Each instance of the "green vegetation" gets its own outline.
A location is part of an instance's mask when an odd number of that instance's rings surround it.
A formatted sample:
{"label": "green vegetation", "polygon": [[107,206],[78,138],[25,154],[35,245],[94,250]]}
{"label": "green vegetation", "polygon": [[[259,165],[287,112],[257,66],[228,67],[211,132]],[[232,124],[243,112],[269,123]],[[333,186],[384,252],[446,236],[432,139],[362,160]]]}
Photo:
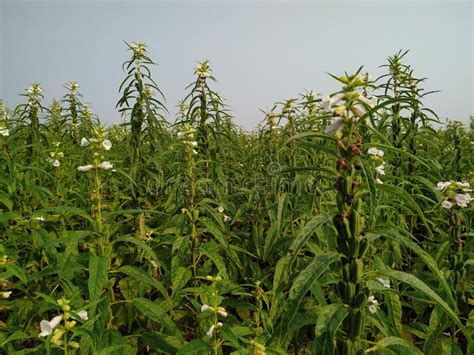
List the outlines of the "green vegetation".
{"label": "green vegetation", "polygon": [[0,104],[0,234],[0,354],[9,354],[347,354],[473,354],[474,321],[473,239],[474,204],[470,194],[474,181],[474,130],[454,121],[442,127],[435,113],[423,105],[423,79],[417,79],[401,52],[389,58],[385,75],[373,81],[363,70],[335,77],[341,90],[328,96],[310,92],[274,105],[257,129],[247,132],[236,126],[222,97],[213,90],[214,78],[208,62],[200,63],[181,103],[175,123],[171,124],[162,93],[150,73],[151,60],[143,43],[130,44],[131,59],[124,63],[125,76],[116,108],[125,115],[127,123],[104,128],[85,103],[76,82],[67,83],[67,94],[45,107],[41,86],[35,83],[26,91],[24,104],[11,111]]}

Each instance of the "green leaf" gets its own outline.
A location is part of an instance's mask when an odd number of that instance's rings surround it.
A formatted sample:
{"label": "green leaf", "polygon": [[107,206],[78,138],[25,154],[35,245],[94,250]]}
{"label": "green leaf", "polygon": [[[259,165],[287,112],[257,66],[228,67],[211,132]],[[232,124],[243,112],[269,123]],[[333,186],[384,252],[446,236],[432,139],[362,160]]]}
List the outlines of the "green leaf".
{"label": "green leaf", "polygon": [[176,355],[182,355],[193,354],[198,355],[210,353],[210,348],[207,343],[200,339],[194,339],[179,349]]}
{"label": "green leaf", "polygon": [[333,355],[335,350],[334,345],[335,334],[344,319],[347,315],[347,311],[342,304],[330,304],[321,308],[318,316],[315,331],[315,337],[314,348],[317,350],[318,354],[326,355]]}
{"label": "green leaf", "polygon": [[149,274],[143,270],[133,266],[126,265],[122,267],[117,271],[133,277],[137,280],[141,282],[145,282],[153,287],[161,293],[164,297],[168,297],[168,293],[164,286]]}
{"label": "green leaf", "polygon": [[95,302],[99,300],[103,289],[107,283],[107,276],[109,264],[108,259],[101,257],[95,256],[91,256],[89,262],[89,275],[88,286],[89,294],[91,302]]}
{"label": "green leaf", "polygon": [[369,350],[385,349],[392,347],[398,348],[400,347],[404,349],[402,354],[411,355],[416,355],[420,354],[423,355],[423,352],[407,341],[401,338],[392,336],[390,337],[386,337],[378,341],[374,347]]}
{"label": "green leaf", "polygon": [[183,341],[183,338],[181,333],[175,324],[167,314],[163,306],[159,304],[145,298],[137,298],[133,300],[133,303],[138,310],[147,317],[153,321],[161,325],[174,336]]}
{"label": "green leaf", "polygon": [[459,328],[468,340],[468,342],[472,342],[471,336],[467,330],[460,321],[454,312],[445,301],[423,282],[413,275],[404,272],[392,270],[382,270],[378,272],[386,276],[408,284],[409,285],[422,292],[445,312],[454,322]]}

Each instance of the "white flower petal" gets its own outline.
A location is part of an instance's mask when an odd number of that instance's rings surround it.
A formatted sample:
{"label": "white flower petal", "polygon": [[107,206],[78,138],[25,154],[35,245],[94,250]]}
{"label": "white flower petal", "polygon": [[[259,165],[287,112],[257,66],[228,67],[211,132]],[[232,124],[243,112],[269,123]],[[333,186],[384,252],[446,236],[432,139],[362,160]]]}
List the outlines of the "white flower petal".
{"label": "white flower petal", "polygon": [[94,166],[89,164],[90,165],[81,166],[77,167],[77,170],[83,172],[85,172],[89,171],[94,168]]}
{"label": "white flower petal", "polygon": [[111,162],[105,161],[101,163],[98,166],[98,168],[105,169],[103,170],[108,170],[113,168],[113,164],[109,163]]}
{"label": "white flower petal", "polygon": [[108,151],[109,150],[111,149],[112,145],[111,141],[107,139],[105,139],[102,143],[103,148]]}
{"label": "white flower petal", "polygon": [[83,137],[81,140],[80,145],[81,147],[85,147],[89,145],[90,143],[90,142],[87,138]]}
{"label": "white flower petal", "polygon": [[342,130],[343,126],[343,122],[342,118],[336,118],[333,122],[332,124],[327,127],[326,126],[325,132],[326,134],[331,135],[336,133]]}
{"label": "white flower petal", "polygon": [[83,310],[78,312],[77,311],[77,315],[83,320],[88,320],[88,318],[89,320],[88,315],[87,311]]}

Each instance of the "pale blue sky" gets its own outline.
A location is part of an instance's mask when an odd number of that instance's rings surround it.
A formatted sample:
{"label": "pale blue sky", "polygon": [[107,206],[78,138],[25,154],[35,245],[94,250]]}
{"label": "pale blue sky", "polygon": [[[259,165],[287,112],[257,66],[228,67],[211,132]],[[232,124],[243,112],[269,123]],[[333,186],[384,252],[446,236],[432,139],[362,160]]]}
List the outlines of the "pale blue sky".
{"label": "pale blue sky", "polygon": [[159,65],[153,69],[153,76],[165,94],[173,120],[177,102],[185,96],[184,88],[193,80],[193,72],[197,61],[208,59],[218,82],[215,87],[232,108],[236,123],[251,129],[263,118],[259,108],[268,109],[274,102],[294,97],[308,89],[324,93],[336,90],[338,85],[326,72],[337,74],[353,71],[362,65],[375,76],[383,72],[377,67],[385,62],[386,58],[401,49],[410,49],[406,61],[414,67],[416,76],[429,78],[424,87],[428,90],[442,90],[425,101],[427,105],[444,117],[466,121],[474,113],[473,26],[473,1],[436,1],[236,1],[44,1],[0,0],[0,97],[12,108],[23,100],[18,95],[33,82],[40,82],[44,89],[48,106],[53,97],[64,95],[63,84],[73,80],[78,81],[81,93],[104,122],[110,123],[122,120],[114,108],[119,96],[117,89],[124,75],[120,64],[129,57],[123,41],[143,41],[148,45],[151,56]]}

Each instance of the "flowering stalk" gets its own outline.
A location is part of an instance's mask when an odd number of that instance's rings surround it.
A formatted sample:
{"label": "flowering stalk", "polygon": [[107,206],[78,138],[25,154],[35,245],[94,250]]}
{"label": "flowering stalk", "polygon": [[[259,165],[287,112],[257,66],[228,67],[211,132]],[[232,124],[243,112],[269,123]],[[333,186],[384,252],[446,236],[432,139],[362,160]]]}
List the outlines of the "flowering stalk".
{"label": "flowering stalk", "polygon": [[362,179],[360,171],[362,167],[360,162],[362,138],[358,131],[363,122],[360,118],[364,113],[359,101],[360,93],[355,89],[364,86],[365,82],[357,74],[338,78],[345,85],[342,93],[328,100],[331,106],[342,100],[343,104],[337,107],[333,111],[340,123],[335,131],[337,152],[339,157],[336,162],[337,178],[336,184],[337,194],[336,198],[338,213],[334,216],[333,221],[338,233],[337,242],[337,249],[341,256],[341,280],[338,285],[339,296],[348,310],[348,315],[343,322],[344,338],[337,340],[337,350],[339,354],[354,354],[360,350],[359,339],[362,333],[365,312],[363,308],[367,302],[368,290],[362,282],[362,275],[364,266],[363,259],[368,247],[368,241],[363,232],[364,227],[363,206],[361,195],[365,192],[361,189]]}

